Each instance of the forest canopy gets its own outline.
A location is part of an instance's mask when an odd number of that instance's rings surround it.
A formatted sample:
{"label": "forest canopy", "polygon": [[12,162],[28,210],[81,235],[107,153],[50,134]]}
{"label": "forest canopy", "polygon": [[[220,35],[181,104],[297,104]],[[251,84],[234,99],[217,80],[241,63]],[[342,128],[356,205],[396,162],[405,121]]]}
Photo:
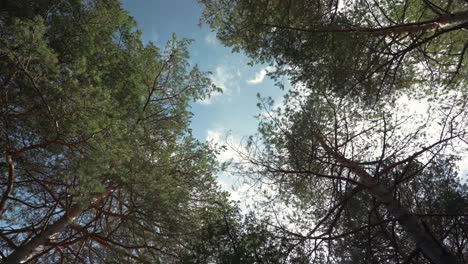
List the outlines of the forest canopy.
{"label": "forest canopy", "polygon": [[219,190],[214,175],[218,168],[215,158],[215,150],[193,138],[188,127],[190,120],[189,102],[203,99],[217,89],[208,78],[207,74],[188,62],[188,40],[174,38],[161,48],[151,43],[144,45],[135,22],[121,6],[119,1],[15,1],[3,1],[0,8],[0,82],[0,104],[2,161],[0,165],[2,195],[0,201],[0,253],[3,263],[166,263],[178,260],[193,250],[192,243],[209,223],[218,221],[231,208],[225,194]]}
{"label": "forest canopy", "polygon": [[468,6],[465,1],[396,1],[275,0],[199,0],[205,9],[201,20],[213,29],[223,44],[249,56],[253,63],[262,63],[277,68],[269,74],[283,88],[282,77],[287,76],[295,86],[286,95],[280,108],[271,98],[260,98],[259,106],[263,110],[257,135],[250,137],[244,149],[238,149],[243,159],[239,164],[240,172],[257,184],[270,186],[268,197],[260,208],[274,208],[264,213],[276,216],[270,228],[290,243],[287,261],[293,263],[298,256],[302,257],[299,263],[461,263],[467,262],[467,186],[462,184],[457,162],[467,154],[467,53]]}
{"label": "forest canopy", "polygon": [[[220,92],[211,74],[192,62],[188,50],[193,40],[172,37],[164,46],[142,41],[142,32],[119,0],[8,0],[0,2],[0,263],[403,263],[468,263],[468,189],[459,164],[468,153],[467,63],[468,59],[468,5],[466,1],[414,0],[370,1],[304,0],[198,0],[203,10],[200,23],[209,25],[223,45],[248,56],[253,64],[269,65],[268,76],[276,81],[277,90],[289,87],[281,104],[259,94],[258,133],[245,139],[245,145],[221,147],[198,140],[191,131],[192,105]],[[226,167],[249,182],[256,193],[255,207],[243,212],[219,186],[217,177]],[[230,164],[221,164],[217,157],[226,147],[237,154],[237,159]]]}

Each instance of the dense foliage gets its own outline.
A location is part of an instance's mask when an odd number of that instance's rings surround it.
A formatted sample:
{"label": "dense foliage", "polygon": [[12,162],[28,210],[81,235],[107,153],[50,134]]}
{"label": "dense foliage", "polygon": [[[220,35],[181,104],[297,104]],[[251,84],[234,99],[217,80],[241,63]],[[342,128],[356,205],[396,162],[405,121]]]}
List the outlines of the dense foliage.
{"label": "dense foliage", "polygon": [[294,83],[300,83],[323,90],[335,92],[339,95],[348,95],[374,105],[381,96],[388,100],[388,95],[401,90],[408,90],[413,84],[417,89],[411,91],[422,94],[435,85],[445,85],[453,88],[465,86],[466,67],[462,67],[467,61],[466,27],[468,23],[467,3],[463,1],[429,1],[425,0],[411,1],[400,0],[384,1],[294,0],[287,1],[275,0],[235,0],[200,0],[205,7],[202,20],[215,29],[221,42],[237,51],[243,51],[257,62],[274,64],[278,68],[275,76],[288,75]]}
{"label": "dense foliage", "polygon": [[187,46],[191,41],[172,39],[163,50],[151,43],[144,45],[135,22],[121,7],[119,1],[109,0],[77,1],[2,1],[0,8],[0,107],[1,131],[0,144],[3,158],[0,164],[2,196],[0,202],[0,254],[4,263],[78,263],[164,263],[175,261],[185,254],[190,243],[197,238],[207,221],[215,220],[223,215],[225,208],[229,208],[225,194],[219,191],[213,175],[217,169],[214,150],[192,138],[188,127],[191,115],[188,109],[190,101],[203,99],[217,88],[211,84],[206,74],[188,64]]}
{"label": "dense foliage", "polygon": [[243,159],[237,169],[264,189],[257,193],[258,203],[254,211],[245,214],[220,191],[214,177],[220,168],[216,161],[217,150],[193,138],[190,129],[190,102],[204,99],[218,89],[211,82],[208,75],[189,63],[187,48],[191,41],[174,38],[163,48],[143,43],[135,22],[116,0],[8,0],[0,3],[0,147],[3,157],[0,162],[0,255],[2,263],[426,263],[462,263],[468,261],[468,188],[460,180],[459,162],[466,154],[468,138],[468,115],[466,85],[468,6],[464,1],[354,1],[346,6],[336,0],[200,0],[205,9],[202,19],[214,29],[222,43],[251,57],[253,63],[266,63],[277,68],[271,75],[282,88],[281,77],[286,75],[295,86],[285,97],[283,108],[273,109],[274,101],[260,97],[259,134],[248,139],[245,149],[238,152]]}
{"label": "dense foliage", "polygon": [[224,44],[249,55],[254,63],[267,63],[277,68],[270,76],[276,78],[286,75],[296,86],[286,94],[283,107],[272,109],[274,103],[266,97],[258,104],[264,112],[260,116],[259,135],[250,138],[243,154],[244,162],[239,165],[246,175],[256,181],[270,186],[266,201],[258,208],[277,207],[272,213],[276,218],[270,224],[273,232],[298,248],[284,248],[284,252],[301,255],[311,263],[461,263],[467,262],[468,244],[466,209],[468,204],[467,187],[461,183],[457,166],[459,159],[466,155],[467,139],[466,62],[468,15],[466,1],[354,1],[350,2],[319,0],[264,1],[238,0],[200,0],[205,9],[202,21],[209,24]]}

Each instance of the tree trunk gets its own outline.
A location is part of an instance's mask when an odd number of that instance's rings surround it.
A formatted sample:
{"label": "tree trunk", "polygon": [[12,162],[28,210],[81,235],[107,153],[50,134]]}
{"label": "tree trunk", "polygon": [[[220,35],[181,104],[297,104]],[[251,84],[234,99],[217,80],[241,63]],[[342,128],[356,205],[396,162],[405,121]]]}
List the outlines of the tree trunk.
{"label": "tree trunk", "polygon": [[[48,248],[48,243],[58,234],[63,231],[74,222],[75,219],[83,212],[83,208],[76,204],[69,208],[67,212],[58,220],[53,224],[47,227],[44,231],[37,235],[33,238],[27,243],[17,248],[8,256],[1,262],[4,264],[9,264],[24,263],[30,260],[41,253]],[[90,204],[93,205],[97,204],[103,201],[113,190],[113,188],[101,194],[94,196],[91,200]]]}
{"label": "tree trunk", "polygon": [[22,246],[17,248],[16,250],[3,260],[4,264],[24,263],[28,261],[45,250],[49,241],[54,238],[55,235],[65,230],[65,228],[71,224],[83,211],[78,205],[74,205],[68,210],[66,214],[53,224],[49,226],[46,230],[36,236],[26,244]]}
{"label": "tree trunk", "polygon": [[415,215],[405,208],[394,198],[392,193],[389,188],[380,183],[371,175],[365,170],[361,168],[359,164],[347,159],[339,153],[330,148],[321,136],[318,136],[318,140],[327,153],[336,159],[351,170],[355,174],[359,177],[362,184],[366,186],[371,195],[376,198],[377,201],[385,205],[387,209],[398,221],[405,231],[409,234],[416,246],[421,249],[421,251],[432,263],[439,264],[462,264],[455,256],[451,255],[447,249],[438,241],[432,235],[419,220]]}

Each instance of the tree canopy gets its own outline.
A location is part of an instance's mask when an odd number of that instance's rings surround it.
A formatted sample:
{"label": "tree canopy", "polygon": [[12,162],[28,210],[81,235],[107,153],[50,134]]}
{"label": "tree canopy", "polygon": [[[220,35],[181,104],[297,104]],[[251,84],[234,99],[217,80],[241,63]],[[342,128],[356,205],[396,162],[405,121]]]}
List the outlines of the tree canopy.
{"label": "tree canopy", "polygon": [[201,22],[209,24],[223,44],[238,52],[243,51],[256,63],[269,64],[277,69],[269,74],[283,88],[282,77],[287,76],[293,85],[278,109],[270,98],[260,98],[259,129],[238,152],[241,160],[236,171],[265,188],[255,194],[260,200],[251,212],[244,212],[219,189],[215,176],[223,168],[215,157],[222,150],[195,139],[190,130],[190,103],[204,99],[221,90],[213,84],[208,73],[189,63],[188,47],[192,41],[174,36],[164,47],[143,43],[136,23],[117,0],[8,0],[0,3],[0,151],[0,263],[391,263],[464,263],[468,260],[468,188],[461,180],[459,162],[466,154],[468,141],[467,60],[468,6],[466,2],[429,0],[355,1],[345,4],[336,0],[198,0],[205,8]]}
{"label": "tree canopy", "polygon": [[[468,15],[466,1],[354,1],[344,4],[340,1],[293,0],[289,1],[199,0],[206,7],[201,22],[209,24],[223,43],[238,52],[242,51],[252,58],[252,63],[266,63],[277,68],[270,74],[282,88],[280,76],[288,76],[294,87],[286,94],[282,107],[274,109],[272,99],[260,97],[259,133],[248,140],[244,150],[239,150],[244,162],[240,163],[240,169],[257,183],[271,186],[266,201],[258,208],[274,207],[272,229],[293,245],[287,252],[294,252],[294,244],[309,263],[463,263],[467,261],[466,207],[468,203],[466,186],[461,183],[456,162],[467,153],[466,62]],[[412,113],[419,98],[423,112]]]}
{"label": "tree canopy", "polygon": [[237,51],[242,50],[256,62],[273,64],[277,67],[276,76],[287,74],[294,83],[302,83],[308,86],[335,92],[341,95],[349,94],[369,104],[375,104],[381,96],[386,100],[397,91],[410,89],[421,94],[433,90],[435,85],[461,89],[465,88],[466,64],[467,57],[466,28],[468,21],[467,4],[463,1],[406,1],[402,0],[388,1],[356,1],[316,0],[293,0],[289,1],[271,0],[252,1],[248,0],[225,1],[217,0],[200,0],[205,7],[202,20],[213,28],[221,42]]}
{"label": "tree canopy", "polygon": [[119,1],[109,0],[77,1],[15,1],[2,1],[0,8],[0,105],[2,161],[0,165],[2,194],[0,202],[0,253],[3,263],[67,263],[75,261],[85,263],[164,263],[175,261],[185,254],[189,245],[200,233],[207,221],[215,221],[230,207],[225,194],[219,190],[213,174],[218,170],[214,150],[193,138],[188,127],[190,120],[189,102],[206,98],[213,91],[218,89],[211,83],[206,73],[189,64],[187,48],[191,40],[179,40],[174,37],[165,48],[160,48],[151,43],[144,45],[135,22],[120,5]]}
{"label": "tree canopy", "polygon": [[[428,114],[417,123],[413,113],[403,113],[398,108],[392,113],[380,110],[364,110],[354,104],[334,98],[308,97],[299,102],[296,97],[286,100],[290,108],[278,110],[268,110],[269,101],[263,101],[270,114],[263,117],[260,127],[260,135],[251,138],[243,157],[250,165],[244,168],[244,173],[257,180],[272,185],[267,203],[284,204],[295,213],[287,213],[281,205],[274,210],[275,214],[287,216],[271,222],[287,241],[292,241],[306,249],[310,262],[327,263],[425,263],[423,255],[433,263],[462,263],[466,255],[466,245],[467,237],[463,230],[467,220],[465,212],[468,205],[467,187],[461,183],[458,177],[457,162],[459,153],[465,151],[466,125],[466,109],[463,104],[447,109],[440,108],[429,110]],[[431,123],[433,119],[446,121],[438,124]],[[427,253],[439,252],[440,256],[431,256]],[[451,259],[445,252],[458,256]]]}

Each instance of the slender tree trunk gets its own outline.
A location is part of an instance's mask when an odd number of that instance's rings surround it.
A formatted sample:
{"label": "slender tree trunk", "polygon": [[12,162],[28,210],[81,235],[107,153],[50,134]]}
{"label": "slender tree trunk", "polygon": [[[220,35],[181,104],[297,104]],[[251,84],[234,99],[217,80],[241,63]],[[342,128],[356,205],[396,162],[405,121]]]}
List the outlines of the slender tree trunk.
{"label": "slender tree trunk", "polygon": [[348,168],[359,177],[362,184],[366,186],[371,195],[376,198],[377,201],[385,205],[387,209],[398,221],[405,231],[409,234],[416,246],[421,249],[422,253],[433,263],[438,264],[462,264],[455,256],[451,255],[449,251],[445,248],[441,242],[437,241],[427,228],[424,226],[414,214],[402,206],[394,197],[390,189],[380,183],[371,175],[365,170],[361,168],[359,164],[347,159],[339,153],[335,152],[332,148],[328,146],[324,139],[320,136],[318,136],[318,140],[327,153],[332,156]]}
{"label": "slender tree trunk", "polygon": [[[53,224],[47,227],[44,231],[37,235],[33,238],[27,243],[17,248],[8,256],[1,262],[4,264],[9,264],[24,263],[30,260],[41,253],[48,248],[48,243],[59,233],[64,231],[67,227],[71,225],[77,217],[79,217],[84,210],[77,203],[69,208],[65,214]],[[113,190],[113,189],[107,191],[102,194],[93,197],[90,204],[93,205],[97,204],[103,201]]]}
{"label": "slender tree trunk", "polygon": [[23,246],[19,247],[7,257],[3,261],[4,264],[24,263],[28,261],[45,250],[49,241],[54,238],[54,236],[63,231],[81,214],[83,210],[78,205],[74,205],[68,210],[66,214],[53,224],[46,228],[46,230],[36,236],[31,240]]}
{"label": "slender tree trunk", "polygon": [[0,217],[2,216],[5,210],[6,203],[10,194],[12,193],[15,180],[15,174],[14,163],[11,155],[7,154],[6,156],[6,160],[8,165],[8,178],[7,187],[2,196],[0,202]]}
{"label": "slender tree trunk", "polygon": [[280,25],[268,24],[263,23],[262,26],[276,27],[279,28],[314,33],[351,33],[360,34],[381,35],[385,35],[409,33],[416,34],[426,32],[432,32],[456,27],[462,25],[468,26],[468,11],[451,14],[444,14],[434,19],[420,22],[406,23],[383,27],[377,27],[373,28],[369,27],[335,27],[331,26],[304,28]]}

